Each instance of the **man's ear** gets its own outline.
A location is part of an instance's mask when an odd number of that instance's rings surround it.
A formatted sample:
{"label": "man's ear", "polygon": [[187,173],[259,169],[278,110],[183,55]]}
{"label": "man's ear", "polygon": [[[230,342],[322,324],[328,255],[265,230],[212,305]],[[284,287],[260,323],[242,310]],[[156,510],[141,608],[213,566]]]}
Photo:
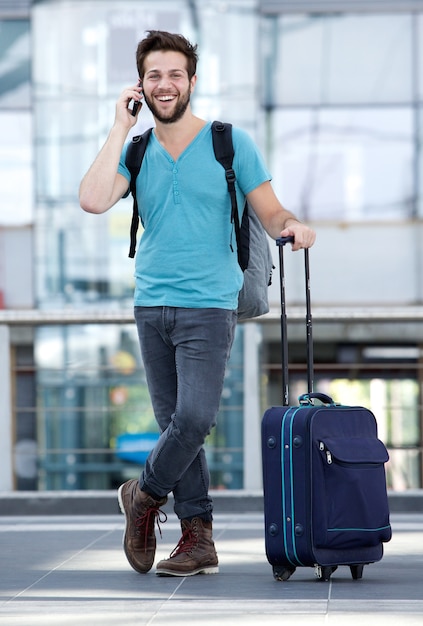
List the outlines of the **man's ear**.
{"label": "man's ear", "polygon": [[191,92],[193,92],[197,81],[197,75],[195,74],[190,80],[190,88]]}

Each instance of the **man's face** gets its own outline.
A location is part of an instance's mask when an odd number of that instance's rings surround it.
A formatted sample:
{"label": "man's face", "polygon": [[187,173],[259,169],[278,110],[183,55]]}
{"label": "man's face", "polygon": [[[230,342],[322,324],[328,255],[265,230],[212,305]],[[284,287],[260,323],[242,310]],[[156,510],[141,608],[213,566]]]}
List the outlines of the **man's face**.
{"label": "man's face", "polygon": [[155,118],[163,124],[171,124],[182,118],[190,102],[190,97],[196,81],[195,76],[189,81],[186,65],[186,58],[182,53],[171,51],[154,51],[147,56],[144,63],[143,91],[145,101]]}

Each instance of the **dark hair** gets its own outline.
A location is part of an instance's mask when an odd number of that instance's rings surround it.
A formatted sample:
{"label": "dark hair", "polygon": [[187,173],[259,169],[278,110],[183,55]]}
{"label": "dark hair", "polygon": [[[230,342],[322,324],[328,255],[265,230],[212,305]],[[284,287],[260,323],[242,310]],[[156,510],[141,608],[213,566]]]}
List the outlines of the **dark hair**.
{"label": "dark hair", "polygon": [[136,57],[137,67],[140,78],[142,79],[144,74],[144,62],[147,55],[153,51],[175,51],[184,54],[187,60],[187,69],[189,80],[195,75],[198,58],[197,51],[197,44],[193,45],[186,38],[179,34],[173,34],[165,31],[151,30],[147,32],[147,37],[140,41],[137,48]]}

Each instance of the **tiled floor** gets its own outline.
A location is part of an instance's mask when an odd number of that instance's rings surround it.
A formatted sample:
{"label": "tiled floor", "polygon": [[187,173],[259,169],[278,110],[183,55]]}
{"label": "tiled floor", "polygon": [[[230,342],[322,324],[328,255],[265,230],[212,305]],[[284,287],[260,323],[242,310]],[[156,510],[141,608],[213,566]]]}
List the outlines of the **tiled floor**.
{"label": "tiled floor", "polygon": [[[128,566],[121,547],[123,516],[0,517],[0,624],[7,626],[67,626],[80,625],[107,626],[117,624],[144,626],[211,625],[303,625],[363,626],[423,624],[423,514],[392,515],[393,539],[386,547],[383,561],[365,567],[362,581],[353,581],[348,567],[340,567],[327,583],[316,580],[312,568],[298,569],[289,581],[283,583],[273,580],[272,569],[265,559],[262,514],[230,513],[215,515],[214,534],[220,561],[219,575],[182,578],[158,578],[153,571],[146,575],[138,575]],[[168,522],[162,527],[163,537],[158,539],[157,559],[167,557],[179,538],[179,524],[170,512]]]}

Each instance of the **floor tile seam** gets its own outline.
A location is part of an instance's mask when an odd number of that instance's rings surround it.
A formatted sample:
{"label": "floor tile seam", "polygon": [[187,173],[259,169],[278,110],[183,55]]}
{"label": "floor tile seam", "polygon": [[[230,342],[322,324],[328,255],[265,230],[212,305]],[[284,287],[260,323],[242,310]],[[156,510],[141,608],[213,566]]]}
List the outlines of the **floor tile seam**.
{"label": "floor tile seam", "polygon": [[[372,600],[362,601],[351,600],[343,602],[328,608],[327,601],[323,599],[285,600],[281,599],[256,601],[242,598],[242,606],[227,599],[219,601],[215,600],[208,602],[203,599],[196,601],[191,598],[180,600],[168,597],[155,612],[154,617],[159,616],[170,612],[175,615],[185,614],[188,604],[191,612],[195,612],[194,605],[201,606],[201,611],[208,615],[225,612],[228,618],[232,614],[281,614],[285,615],[302,614],[317,614],[324,615],[328,620],[333,615],[363,613],[376,616],[384,616],[396,613],[400,615],[423,615],[421,604],[413,606],[406,600],[399,601],[392,605],[380,605],[376,606]],[[153,616],[148,624],[153,622]]]}
{"label": "floor tile seam", "polygon": [[[265,599],[258,601],[254,599],[243,599],[241,604],[228,599],[208,601],[203,598],[196,600],[191,597],[183,600],[173,600],[171,596],[161,601],[159,605],[151,611],[155,617],[162,612],[171,611],[176,614],[182,614],[186,613],[188,606],[190,611],[194,612],[195,605],[201,606],[204,614],[210,614],[214,612],[222,612],[223,607],[228,615],[232,613],[247,614],[255,612],[268,613],[300,613],[304,614],[312,612],[325,613],[326,609],[326,601],[317,599],[290,600],[273,600]],[[23,601],[19,601],[7,607],[7,611],[12,612],[24,608],[30,613],[34,612],[35,605],[40,609],[59,611],[63,608],[81,607],[84,603],[79,600],[68,599],[52,602],[51,600],[40,602],[34,599],[33,603],[30,599]],[[88,601],[85,603],[86,609],[109,605],[108,601],[96,600],[92,602]],[[128,599],[124,598],[112,601],[117,604],[128,605]],[[178,587],[182,586],[185,581],[180,581]]]}
{"label": "floor tile seam", "polygon": [[[331,612],[348,611],[349,606],[352,613],[364,609],[370,612],[383,614],[396,612],[410,614],[423,614],[423,601],[406,599],[384,600],[350,598],[350,599],[334,601],[334,607]],[[260,608],[266,607],[271,611],[283,608],[287,610],[304,612],[310,607],[319,608],[319,612],[325,611],[327,602],[321,598],[291,598],[287,599],[281,598],[242,598],[242,609],[249,613],[255,605]],[[238,610],[240,605],[233,602],[233,598],[215,599],[207,599],[202,596],[197,599],[192,597],[180,598],[174,597],[180,587],[185,584],[185,579],[178,579],[178,584],[168,597],[161,599],[157,598],[153,601],[162,607],[171,604],[171,610],[183,612],[188,606],[201,605],[207,611],[212,611],[214,607],[220,610],[222,606],[226,606],[228,610]],[[16,606],[28,607],[36,605],[42,608],[48,609],[52,607],[52,599],[40,601],[36,598],[21,599],[17,598],[16,602],[7,608],[13,610]],[[54,601],[54,606],[79,606],[84,603],[79,599],[66,598]],[[87,606],[110,606],[110,600],[96,599],[92,601],[87,597]],[[112,603],[123,604],[128,604],[128,597],[114,598]]]}
{"label": "floor tile seam", "polygon": [[[408,605],[423,608],[423,599],[411,598],[400,598],[396,597],[378,598],[372,598],[354,598],[354,603],[360,604],[361,603],[365,604],[370,603],[373,605],[378,606],[388,607],[389,609],[396,606],[400,604]],[[348,598],[333,598],[332,602],[337,604],[350,603],[353,601]],[[360,582],[355,584],[361,584]],[[362,582],[365,583],[364,579]]]}
{"label": "floor tile seam", "polygon": [[173,599],[181,587],[185,584],[186,578],[178,579],[177,578],[175,587],[168,597],[163,600],[160,605],[153,613],[149,620],[146,622],[145,626],[150,626],[156,619],[160,614],[167,607],[169,602]]}
{"label": "floor tile seam", "polygon": [[[331,605],[332,599],[331,601],[332,593],[333,583],[332,579],[329,579],[328,583],[326,583],[328,586],[328,590],[326,603],[325,622],[326,623],[328,622],[329,616],[331,612]],[[322,584],[326,584],[322,581],[315,581],[319,584],[319,582]]]}
{"label": "floor tile seam", "polygon": [[95,539],[91,541],[82,548],[70,556],[66,559],[59,563],[54,567],[50,569],[30,584],[10,598],[4,603],[1,606],[3,607],[9,605],[22,596],[41,582],[68,563],[79,556],[87,550],[88,550],[99,541],[110,535],[112,531],[103,534]]}

